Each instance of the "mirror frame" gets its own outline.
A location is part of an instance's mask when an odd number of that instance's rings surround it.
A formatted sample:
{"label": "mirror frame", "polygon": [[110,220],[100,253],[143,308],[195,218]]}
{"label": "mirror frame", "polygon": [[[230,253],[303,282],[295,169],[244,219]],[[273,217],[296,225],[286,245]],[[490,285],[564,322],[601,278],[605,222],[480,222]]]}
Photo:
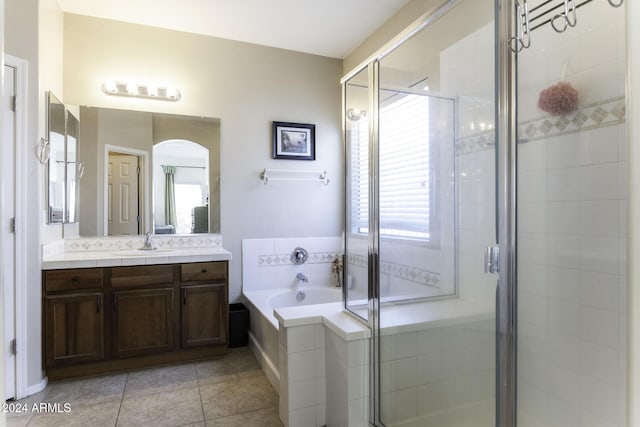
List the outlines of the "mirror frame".
{"label": "mirror frame", "polygon": [[[78,223],[79,195],[79,181],[81,177],[80,172],[82,164],[79,160],[79,151],[80,147],[79,134],[79,120],[67,109],[65,109],[65,217],[64,224]],[[75,138],[75,158],[71,162],[69,156],[70,137]],[[75,188],[75,205],[72,210],[70,204],[71,203],[70,190],[70,186],[72,181],[76,183]],[[75,215],[72,219],[71,216],[72,211]],[[73,175],[73,181],[70,177],[71,172]]]}
{"label": "mirror frame", "polygon": [[[52,160],[50,156],[46,164],[46,195],[47,219],[47,224],[61,224],[65,223],[66,217],[66,164],[65,167],[65,172],[63,188],[62,214],[60,220],[53,220],[50,191]],[[63,161],[66,163],[66,116],[64,112],[65,108],[64,104],[50,91],[46,91],[47,118],[46,123],[46,133],[49,144],[52,144],[52,127],[53,111],[52,104],[60,105],[63,109],[63,120],[64,134],[62,134],[64,147],[64,157]]]}

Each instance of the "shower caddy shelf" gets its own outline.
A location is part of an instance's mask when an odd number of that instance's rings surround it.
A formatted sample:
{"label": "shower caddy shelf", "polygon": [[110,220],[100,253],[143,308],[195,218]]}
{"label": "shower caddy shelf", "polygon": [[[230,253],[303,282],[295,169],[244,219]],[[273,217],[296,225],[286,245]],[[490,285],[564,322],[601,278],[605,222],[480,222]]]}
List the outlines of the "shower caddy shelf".
{"label": "shower caddy shelf", "polygon": [[269,169],[265,169],[260,173],[260,178],[265,186],[271,181],[285,181],[308,182],[320,182],[327,186],[330,181],[327,177],[327,171],[312,171],[290,170]]}
{"label": "shower caddy shelf", "polygon": [[[561,33],[565,31],[569,28],[577,26],[577,10],[595,0],[585,0],[581,1],[573,0],[547,0],[530,9],[526,0],[516,0],[517,20],[516,36],[512,37],[508,40],[509,47],[515,54],[531,46],[531,32],[547,24],[551,25],[554,31]],[[617,8],[623,6],[624,0],[607,0],[612,7]]]}

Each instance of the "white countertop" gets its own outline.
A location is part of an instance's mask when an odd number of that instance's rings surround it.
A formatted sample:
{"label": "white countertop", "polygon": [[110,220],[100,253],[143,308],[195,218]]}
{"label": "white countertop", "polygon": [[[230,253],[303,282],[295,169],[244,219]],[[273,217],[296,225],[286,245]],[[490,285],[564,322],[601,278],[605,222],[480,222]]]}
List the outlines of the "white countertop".
{"label": "white countertop", "polygon": [[152,251],[145,251],[133,249],[125,250],[97,251],[77,251],[60,253],[43,258],[42,265],[43,270],[102,267],[125,266],[182,263],[217,261],[226,261],[231,260],[232,254],[221,247],[194,247],[190,248],[160,249]]}

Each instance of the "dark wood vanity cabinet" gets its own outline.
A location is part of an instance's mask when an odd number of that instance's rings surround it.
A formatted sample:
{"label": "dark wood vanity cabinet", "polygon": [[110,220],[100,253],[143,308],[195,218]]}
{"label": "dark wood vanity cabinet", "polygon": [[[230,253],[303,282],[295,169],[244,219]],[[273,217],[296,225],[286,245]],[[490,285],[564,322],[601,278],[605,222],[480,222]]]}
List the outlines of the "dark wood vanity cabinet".
{"label": "dark wood vanity cabinet", "polygon": [[161,288],[159,289],[119,291],[113,293],[113,313],[112,317],[113,323],[113,357],[129,357],[169,351],[174,349],[174,301],[172,288]]}
{"label": "dark wood vanity cabinet", "polygon": [[228,261],[212,262],[43,271],[43,304],[44,364],[48,377],[53,379],[115,371],[172,362],[192,360],[226,354],[228,331]]}
{"label": "dark wood vanity cabinet", "polygon": [[214,284],[186,286],[182,287],[181,328],[182,347],[186,348],[218,344],[226,342],[227,321],[228,315],[221,302],[225,300],[225,291],[224,284]]}
{"label": "dark wood vanity cabinet", "polygon": [[98,292],[50,296],[45,297],[45,322],[48,326],[45,342],[45,366],[65,365],[102,360],[104,356],[104,324],[103,293]]}

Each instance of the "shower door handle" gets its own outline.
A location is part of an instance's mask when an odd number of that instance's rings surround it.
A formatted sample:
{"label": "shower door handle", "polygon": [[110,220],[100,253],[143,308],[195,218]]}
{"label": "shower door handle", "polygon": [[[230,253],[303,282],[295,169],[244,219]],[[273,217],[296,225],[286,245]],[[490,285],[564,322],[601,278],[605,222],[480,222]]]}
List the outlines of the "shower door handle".
{"label": "shower door handle", "polygon": [[500,251],[499,246],[493,245],[485,248],[484,261],[484,269],[485,273],[490,274],[498,274],[500,270],[499,265]]}

